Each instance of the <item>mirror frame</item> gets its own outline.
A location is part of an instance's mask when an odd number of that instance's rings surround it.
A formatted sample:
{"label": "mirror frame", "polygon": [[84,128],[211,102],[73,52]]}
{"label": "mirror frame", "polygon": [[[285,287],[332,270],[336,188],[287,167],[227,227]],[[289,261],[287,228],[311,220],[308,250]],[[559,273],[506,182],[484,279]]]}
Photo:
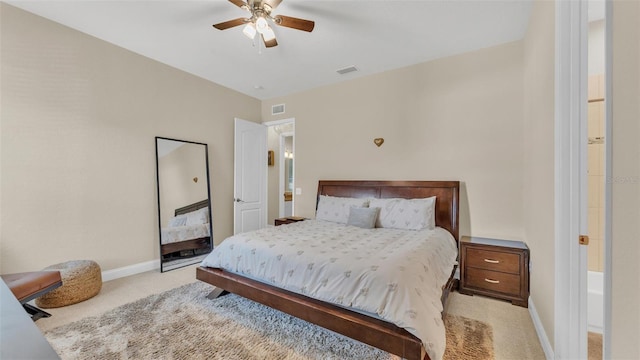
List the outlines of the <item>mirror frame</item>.
{"label": "mirror frame", "polygon": [[202,145],[204,146],[205,156],[205,168],[207,188],[207,204],[209,211],[209,242],[210,252],[214,249],[213,234],[212,210],[211,201],[211,192],[209,168],[208,144],[204,143],[165,137],[155,136],[156,177],[157,202],[158,226],[158,238],[160,261],[160,271],[163,272],[176,269],[194,264],[200,261],[189,262],[165,270],[162,251],[162,214],[161,207],[160,184],[158,146],[159,140],[164,140],[182,142],[187,144]]}

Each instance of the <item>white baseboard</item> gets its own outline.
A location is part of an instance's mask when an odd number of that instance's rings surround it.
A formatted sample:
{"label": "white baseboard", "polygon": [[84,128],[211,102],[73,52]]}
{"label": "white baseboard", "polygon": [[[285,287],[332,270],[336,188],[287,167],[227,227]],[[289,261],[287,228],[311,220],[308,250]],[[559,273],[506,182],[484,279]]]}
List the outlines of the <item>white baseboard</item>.
{"label": "white baseboard", "polygon": [[530,315],[540,342],[544,352],[547,360],[553,360],[555,357],[553,349],[550,343],[536,309],[531,297],[530,297],[528,301],[528,307]]}
{"label": "white baseboard", "polygon": [[158,259],[140,263],[126,266],[119,268],[108,270],[102,272],[102,281],[104,282],[120,278],[137,274],[149,271],[156,270],[160,268],[160,262]]}

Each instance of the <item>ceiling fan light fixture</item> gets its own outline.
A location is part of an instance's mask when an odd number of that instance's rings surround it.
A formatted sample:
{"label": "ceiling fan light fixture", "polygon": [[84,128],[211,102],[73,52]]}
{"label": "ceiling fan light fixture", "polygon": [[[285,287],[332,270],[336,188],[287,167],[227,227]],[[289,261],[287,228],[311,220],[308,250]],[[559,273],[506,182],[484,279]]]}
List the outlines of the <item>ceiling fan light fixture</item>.
{"label": "ceiling fan light fixture", "polygon": [[243,34],[248,37],[248,38],[253,40],[255,36],[257,31],[255,26],[253,23],[249,23],[244,27],[243,32]]}
{"label": "ceiling fan light fixture", "polygon": [[259,16],[255,21],[255,26],[257,30],[260,34],[263,34],[269,27],[269,26],[266,19],[262,16]]}
{"label": "ceiling fan light fixture", "polygon": [[281,15],[272,16],[271,13],[283,0],[228,0],[233,4],[249,12],[251,17],[245,18],[237,18],[212,25],[215,29],[224,30],[238,26],[244,25],[242,32],[246,36],[255,42],[256,35],[259,34],[266,48],[270,48],[278,45],[274,31],[270,25],[274,24],[278,26],[309,32],[313,31],[315,25],[314,21]]}

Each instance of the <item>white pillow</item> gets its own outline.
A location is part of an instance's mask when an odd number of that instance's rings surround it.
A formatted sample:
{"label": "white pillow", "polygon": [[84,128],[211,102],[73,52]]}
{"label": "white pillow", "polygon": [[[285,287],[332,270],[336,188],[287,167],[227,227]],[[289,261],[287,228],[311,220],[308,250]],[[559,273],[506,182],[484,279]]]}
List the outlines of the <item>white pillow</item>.
{"label": "white pillow", "polygon": [[177,215],[179,216],[172,217],[169,221],[168,227],[175,227],[184,226],[186,225],[187,217],[184,215]]}
{"label": "white pillow", "polygon": [[412,230],[435,229],[435,205],[436,197],[434,197],[419,199],[403,199],[399,198],[383,199],[370,199],[370,207],[380,207],[381,209],[376,223],[376,227],[401,229]]}
{"label": "white pillow", "polygon": [[374,228],[380,210],[381,209],[377,207],[371,208],[355,207],[351,207],[347,225],[355,226],[366,229],[370,229]]}
{"label": "white pillow", "polygon": [[186,225],[196,225],[208,223],[208,208],[203,208],[186,214]]}
{"label": "white pillow", "polygon": [[318,206],[316,213],[316,219],[346,224],[348,221],[351,206],[358,207],[368,207],[369,200],[365,198],[349,198],[320,195]]}

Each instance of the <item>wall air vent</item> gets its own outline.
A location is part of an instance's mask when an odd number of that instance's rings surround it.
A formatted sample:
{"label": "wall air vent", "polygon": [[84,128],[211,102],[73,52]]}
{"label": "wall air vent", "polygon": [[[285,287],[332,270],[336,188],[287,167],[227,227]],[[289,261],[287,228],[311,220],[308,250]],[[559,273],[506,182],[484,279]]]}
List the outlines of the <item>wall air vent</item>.
{"label": "wall air vent", "polygon": [[358,71],[358,69],[354,66],[350,66],[348,67],[344,67],[346,68],[339,69],[336,71],[338,74],[342,75],[353,72]]}
{"label": "wall air vent", "polygon": [[285,113],[285,104],[279,104],[277,105],[273,105],[272,108],[272,115],[276,115]]}

